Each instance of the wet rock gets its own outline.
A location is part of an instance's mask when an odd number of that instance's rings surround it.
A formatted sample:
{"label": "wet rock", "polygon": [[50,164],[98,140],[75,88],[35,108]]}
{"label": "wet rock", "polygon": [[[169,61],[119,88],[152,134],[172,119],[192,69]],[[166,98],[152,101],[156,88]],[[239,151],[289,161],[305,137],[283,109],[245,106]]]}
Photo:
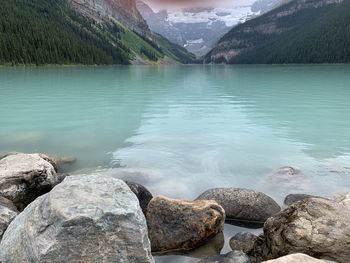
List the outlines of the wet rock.
{"label": "wet rock", "polygon": [[338,202],[321,198],[309,198],[294,204],[273,217],[268,219],[264,227],[265,240],[263,246],[263,257],[266,259],[271,259],[294,253],[303,253],[323,259],[332,260],[341,263],[349,262],[350,254],[350,225],[348,221],[350,217],[350,207],[342,202]]}
{"label": "wet rock", "polygon": [[215,256],[200,260],[198,263],[249,263],[251,262],[247,256],[243,252],[239,251],[233,251],[223,255]]}
{"label": "wet rock", "polygon": [[18,212],[16,208],[12,202],[6,198],[0,197],[0,240],[1,240],[4,233],[8,226],[15,217],[17,216]]}
{"label": "wet rock", "polygon": [[202,201],[188,201],[171,199],[160,196],[152,199],[148,206],[146,215],[150,239],[153,252],[186,251],[193,250],[206,242],[210,238],[223,231],[225,217],[225,213],[222,207],[214,201],[200,200]]}
{"label": "wet rock", "polygon": [[282,257],[277,259],[266,261],[263,262],[265,263],[326,263],[326,261],[317,259],[304,254],[298,253],[300,254],[294,254]]}
{"label": "wet rock", "polygon": [[141,185],[133,182],[127,181],[125,181],[125,182],[131,190],[137,197],[139,201],[139,203],[143,212],[146,213],[147,207],[149,203],[153,197],[151,193],[148,190],[148,189]]}
{"label": "wet rock", "polygon": [[318,197],[316,196],[304,194],[290,194],[285,198],[284,203],[285,205],[289,206],[299,201],[301,201],[308,198]]}
{"label": "wet rock", "polygon": [[234,237],[231,238],[229,243],[232,250],[242,251],[243,252],[247,254],[252,253],[252,252],[254,249],[255,245],[259,238],[259,237],[251,233],[247,232],[239,232],[241,233],[237,233]]}
{"label": "wet rock", "polygon": [[224,209],[226,213],[226,220],[233,221],[238,221],[248,223],[252,223],[259,224],[261,227],[267,219],[281,210],[280,206],[270,197],[260,192],[252,190],[237,188],[216,188],[208,190],[200,195],[196,200],[214,200],[220,204]]}
{"label": "wet rock", "polygon": [[72,176],[67,178],[49,193],[38,198],[33,202],[20,214],[14,219],[6,231],[0,244],[0,261],[3,263],[18,262],[55,263],[76,262],[92,263],[97,262],[103,263],[122,262],[134,262],[147,263],[154,262],[151,255],[149,240],[147,236],[147,224],[136,197],[123,181],[107,176],[100,176],[91,175],[87,176]]}
{"label": "wet rock", "polygon": [[6,157],[0,160],[0,195],[12,201],[20,211],[21,210],[38,196],[48,192],[56,185],[64,179],[64,175],[57,174],[55,167],[52,164],[43,154],[25,154],[19,153],[6,156]]}

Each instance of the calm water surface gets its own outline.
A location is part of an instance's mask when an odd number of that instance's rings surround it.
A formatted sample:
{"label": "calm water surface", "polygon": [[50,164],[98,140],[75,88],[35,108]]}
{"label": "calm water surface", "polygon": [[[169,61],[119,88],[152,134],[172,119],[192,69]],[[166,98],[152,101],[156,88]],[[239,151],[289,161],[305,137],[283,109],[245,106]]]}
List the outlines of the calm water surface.
{"label": "calm water surface", "polygon": [[[337,65],[333,66],[176,66],[154,67],[140,66],[126,67],[0,69],[0,151],[44,152],[77,157],[78,161],[72,169],[72,173],[106,173],[123,178],[127,177],[144,184],[156,195],[160,194],[172,197],[192,199],[208,188],[223,186],[245,187],[263,191],[281,203],[286,194],[299,192],[323,195],[330,195],[348,191],[350,186],[350,66]],[[277,179],[271,176],[273,170],[286,165],[301,169],[303,176],[288,180]],[[238,230],[234,227],[227,226],[226,238]],[[179,262],[178,258],[162,258],[158,262]],[[197,262],[190,258],[182,258],[183,262]]]}

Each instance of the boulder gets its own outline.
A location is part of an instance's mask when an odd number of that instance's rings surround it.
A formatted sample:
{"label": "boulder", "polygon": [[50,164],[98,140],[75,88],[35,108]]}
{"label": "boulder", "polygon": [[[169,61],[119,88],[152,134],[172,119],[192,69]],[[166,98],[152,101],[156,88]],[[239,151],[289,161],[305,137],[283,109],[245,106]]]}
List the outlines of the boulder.
{"label": "boulder", "polygon": [[243,253],[250,254],[254,250],[256,242],[257,242],[260,237],[248,232],[240,232],[230,239],[229,243],[232,250],[235,251],[235,250],[245,252]]}
{"label": "boulder", "polygon": [[146,215],[150,240],[153,252],[188,251],[197,248],[209,239],[222,231],[224,226],[225,218],[225,213],[222,207],[214,201],[200,200],[202,201],[188,201],[171,199],[160,196],[152,199],[148,206]]}
{"label": "boulder", "polygon": [[341,263],[349,262],[350,256],[350,226],[349,222],[350,214],[350,206],[343,203],[321,198],[309,198],[294,204],[273,217],[268,219],[264,227],[265,238],[263,244],[263,258],[268,259],[272,259],[295,253],[303,253],[323,259],[332,260]]}
{"label": "boulder", "polygon": [[289,206],[299,201],[301,201],[308,198],[317,197],[317,196],[310,195],[306,194],[290,194],[285,198],[284,203],[285,205]]}
{"label": "boulder", "polygon": [[15,217],[17,216],[18,212],[16,208],[13,203],[9,200],[5,198],[0,196],[0,240],[1,240],[4,233],[8,226]]}
{"label": "boulder", "polygon": [[267,219],[281,210],[280,206],[270,197],[260,192],[252,190],[237,188],[216,188],[208,190],[200,195],[196,200],[214,200],[220,204],[224,208],[226,215],[226,220],[233,221],[237,221],[249,223],[254,223],[259,224],[261,227]]}
{"label": "boulder", "polygon": [[20,211],[21,210],[38,196],[48,192],[56,185],[64,179],[64,175],[57,174],[55,167],[49,158],[41,154],[25,154],[19,153],[15,154],[9,155],[0,160],[0,195],[12,201]]}
{"label": "boulder", "polygon": [[276,259],[267,261],[262,262],[264,263],[326,263],[326,261],[317,259],[301,253],[296,253],[298,254],[293,254]]}
{"label": "boulder", "polygon": [[149,203],[153,197],[151,193],[148,190],[148,189],[141,185],[133,182],[127,181],[125,181],[128,186],[131,190],[137,197],[139,201],[139,203],[143,212],[146,213],[147,207]]}
{"label": "boulder", "polygon": [[200,260],[198,263],[250,263],[250,259],[244,253],[240,251],[234,251],[227,253],[227,254],[215,256]]}
{"label": "boulder", "polygon": [[28,262],[45,263],[54,262],[59,263],[70,262],[77,263],[132,262],[149,263],[154,261],[151,255],[150,244],[147,235],[147,225],[137,198],[123,181],[107,176],[87,175],[89,176],[75,176],[67,177],[62,183],[58,185],[49,193],[38,198],[28,206],[12,222],[6,231],[0,244],[0,259],[1,263],[20,262]]}

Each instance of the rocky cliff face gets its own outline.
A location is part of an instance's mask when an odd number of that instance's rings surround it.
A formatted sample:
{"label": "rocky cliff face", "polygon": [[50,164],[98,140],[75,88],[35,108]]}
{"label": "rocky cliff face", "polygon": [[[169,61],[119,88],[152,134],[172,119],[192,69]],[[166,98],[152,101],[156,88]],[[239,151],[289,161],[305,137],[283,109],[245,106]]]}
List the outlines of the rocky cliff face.
{"label": "rocky cliff face", "polygon": [[[325,14],[320,11],[328,7],[332,7],[343,3],[343,0],[293,0],[261,16],[251,20],[234,28],[222,38],[214,48],[206,55],[205,60],[207,62],[226,63],[236,63],[235,61],[236,57],[251,51],[261,49],[266,45],[273,43],[277,43],[278,38],[282,35],[285,40],[288,37],[292,38],[290,34],[297,30],[301,31],[310,25],[310,23]],[[261,63],[269,63],[267,60]],[[279,48],[278,43],[275,49]]]}
{"label": "rocky cliff face", "polygon": [[80,13],[98,22],[110,20],[110,19],[115,20],[121,23],[130,29],[144,36],[150,35],[150,31],[146,22],[137,10],[135,0],[69,0],[70,4]]}

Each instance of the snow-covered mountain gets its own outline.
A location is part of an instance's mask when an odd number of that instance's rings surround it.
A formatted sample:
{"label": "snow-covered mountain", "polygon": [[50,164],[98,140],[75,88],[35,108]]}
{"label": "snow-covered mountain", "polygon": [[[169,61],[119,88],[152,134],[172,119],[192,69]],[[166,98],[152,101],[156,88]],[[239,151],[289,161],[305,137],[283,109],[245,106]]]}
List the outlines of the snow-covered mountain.
{"label": "snow-covered mountain", "polygon": [[[202,55],[209,51],[217,42],[223,36],[234,26],[269,10],[270,6],[275,8],[275,3],[284,0],[247,0],[238,2],[236,1],[226,1],[215,6],[197,7],[196,6],[184,8],[178,7],[170,7],[162,8],[158,6],[151,8],[147,1],[143,2],[139,0],[137,6],[141,14],[147,22],[152,31],[156,32],[164,36],[173,42],[183,46],[190,51],[198,55]],[[258,5],[254,3],[259,2]]]}

